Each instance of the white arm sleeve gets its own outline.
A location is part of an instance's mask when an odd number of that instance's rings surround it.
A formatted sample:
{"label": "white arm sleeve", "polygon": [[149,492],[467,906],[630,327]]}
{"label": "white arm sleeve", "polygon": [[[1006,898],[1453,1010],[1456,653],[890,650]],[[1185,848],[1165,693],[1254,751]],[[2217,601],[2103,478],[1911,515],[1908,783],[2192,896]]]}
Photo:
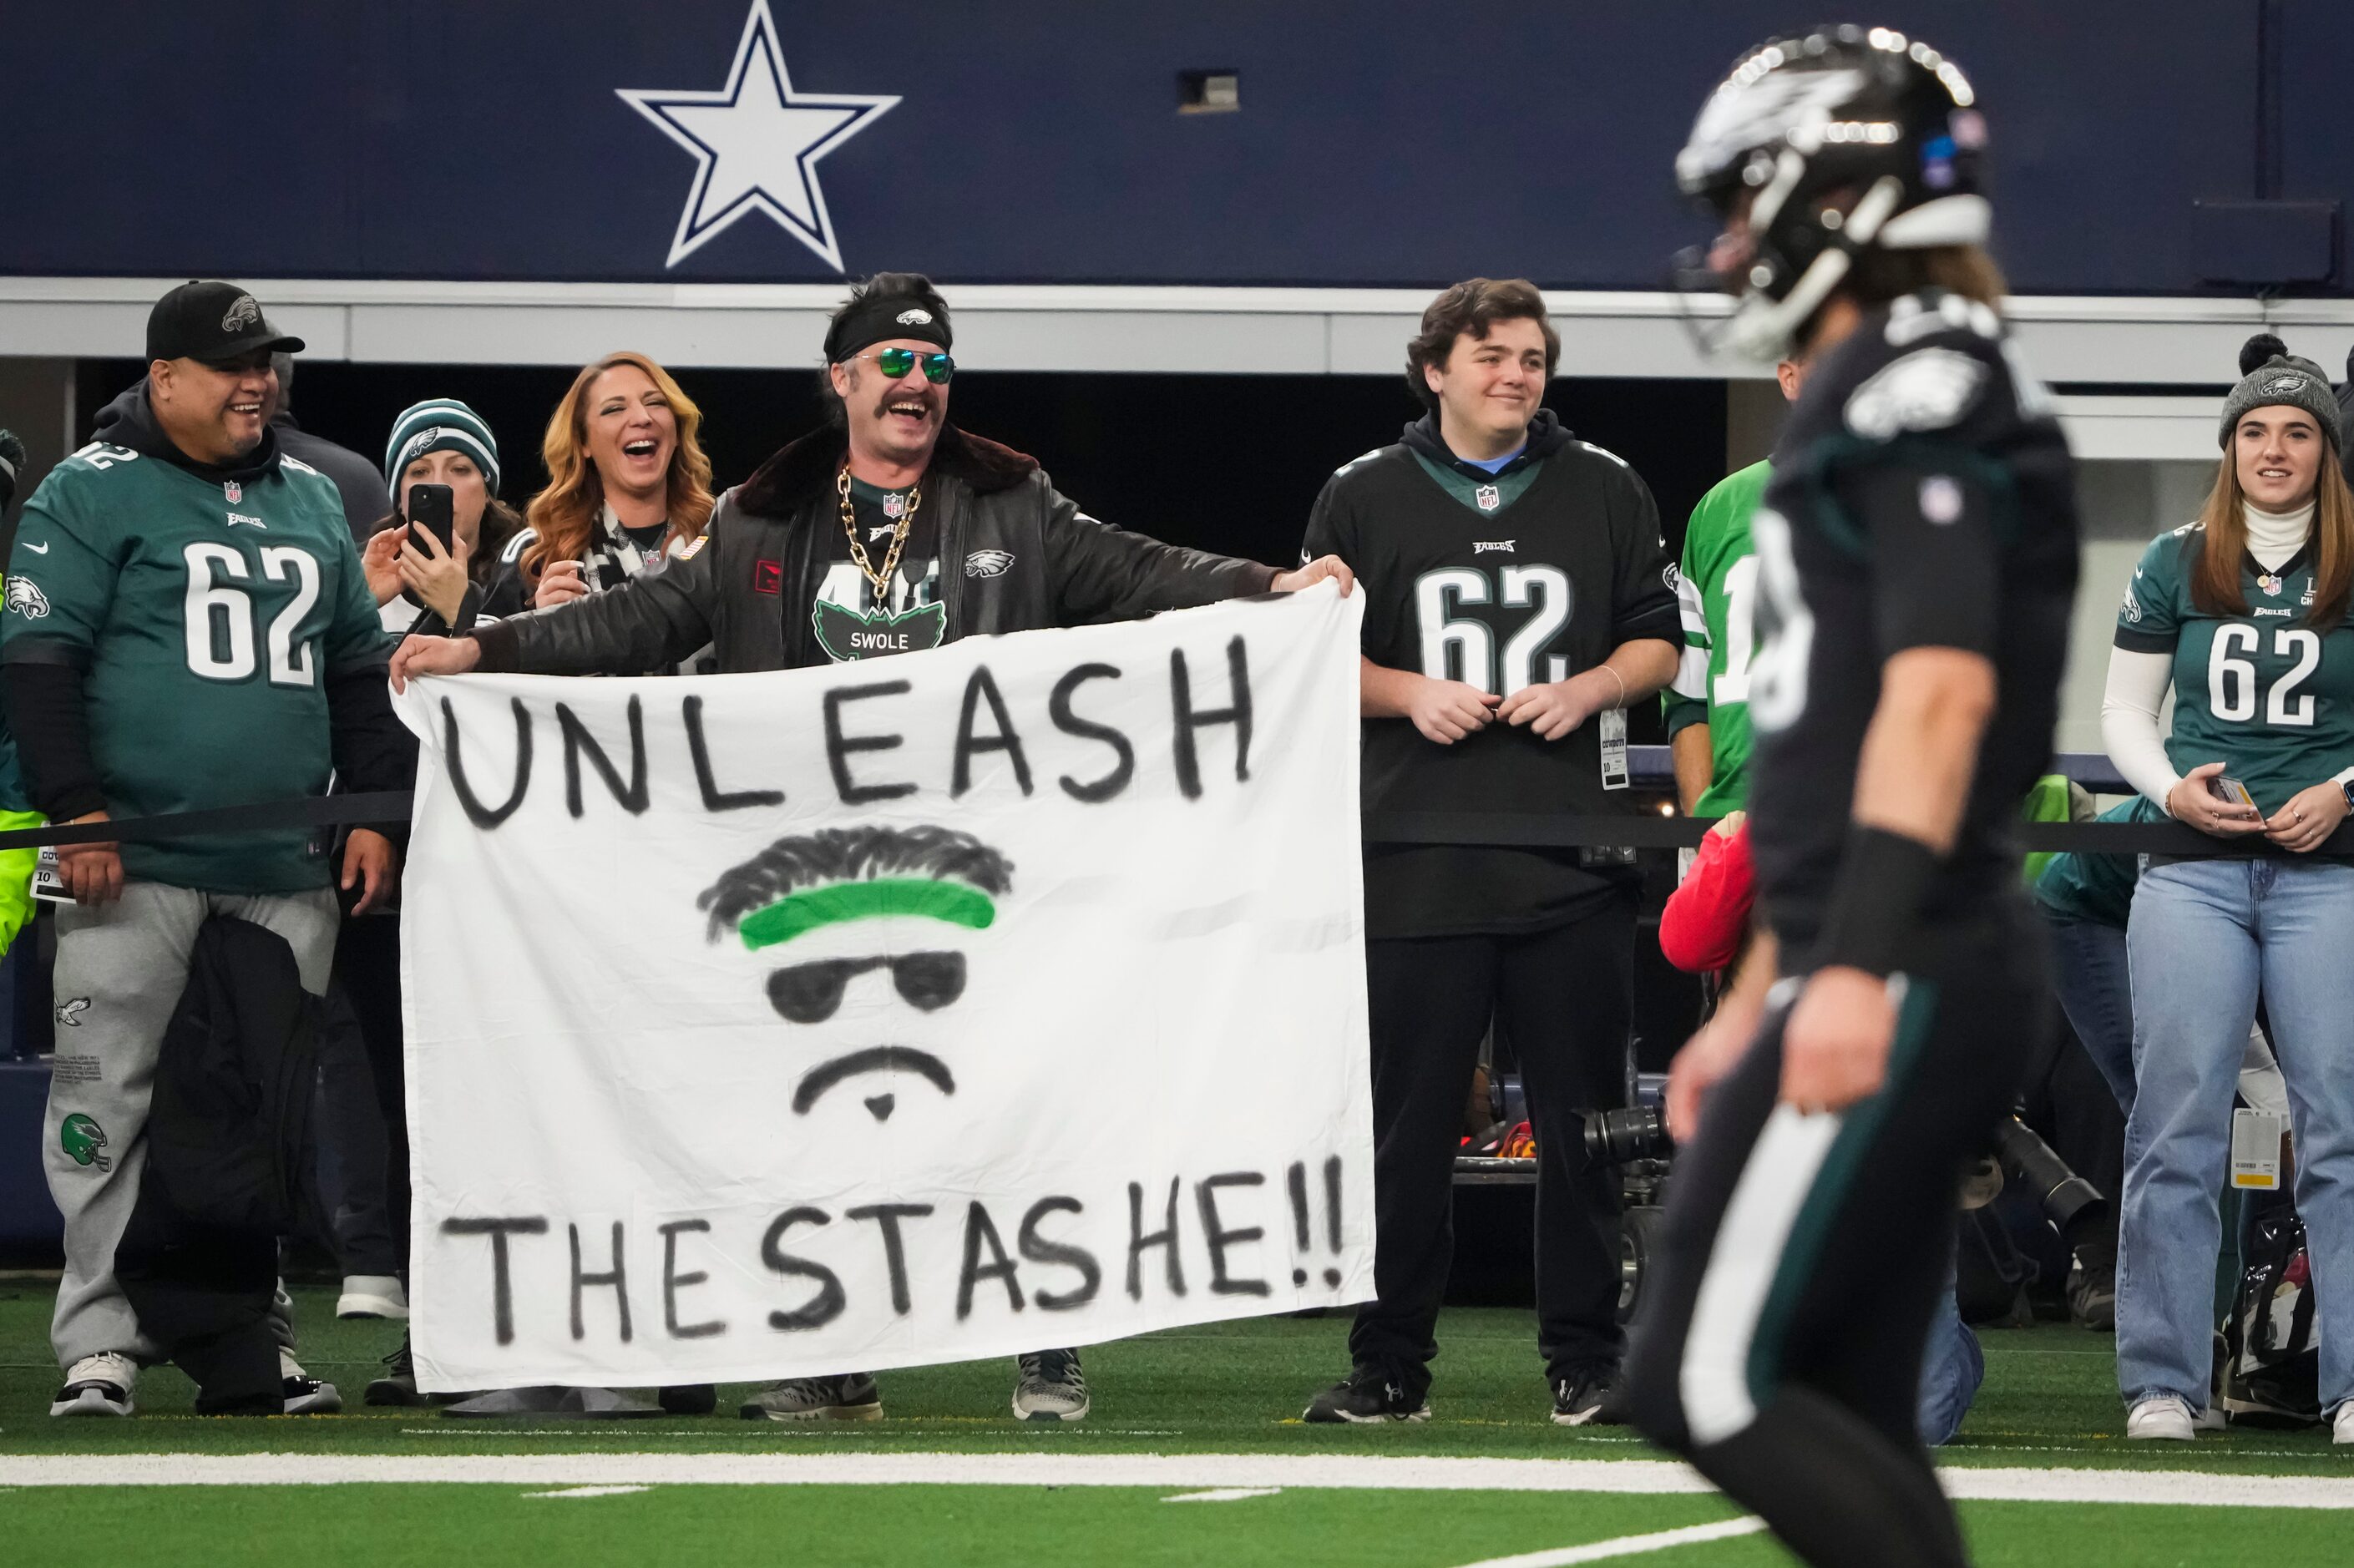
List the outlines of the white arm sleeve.
{"label": "white arm sleeve", "polygon": [[2128,783],[2163,809],[2171,788],[2181,779],[2168,757],[2159,729],[2159,712],[2172,676],[2172,655],[2112,648],[2102,708],[2102,736],[2113,765]]}

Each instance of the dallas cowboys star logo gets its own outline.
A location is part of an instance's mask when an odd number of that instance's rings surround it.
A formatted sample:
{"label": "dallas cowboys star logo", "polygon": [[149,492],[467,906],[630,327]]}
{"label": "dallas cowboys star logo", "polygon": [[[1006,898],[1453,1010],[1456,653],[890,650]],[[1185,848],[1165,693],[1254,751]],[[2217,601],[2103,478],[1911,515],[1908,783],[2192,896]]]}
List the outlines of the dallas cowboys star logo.
{"label": "dallas cowboys star logo", "polygon": [[698,166],[665,267],[673,267],[748,213],[764,212],[841,273],[845,270],[814,166],[816,162],[900,101],[896,96],[800,94],[790,84],[767,0],[753,0],[726,88],[716,90],[617,90],[618,96],[696,157]]}

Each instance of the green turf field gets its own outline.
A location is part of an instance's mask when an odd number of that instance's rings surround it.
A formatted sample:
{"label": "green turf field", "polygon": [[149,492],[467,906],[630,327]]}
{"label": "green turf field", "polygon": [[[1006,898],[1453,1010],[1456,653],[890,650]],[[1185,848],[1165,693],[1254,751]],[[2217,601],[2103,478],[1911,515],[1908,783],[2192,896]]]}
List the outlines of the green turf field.
{"label": "green turf field", "polygon": [[[44,1412],[57,1378],[47,1351],[48,1280],[0,1280],[0,1541],[72,1541],[77,1555],[127,1563],[321,1562],[346,1565],[475,1562],[583,1565],[768,1558],[811,1563],[1392,1563],[1452,1568],[1530,1554],[1520,1568],[1638,1555],[1663,1567],[1787,1562],[1764,1536],[1708,1534],[1655,1549],[1640,1538],[1734,1521],[1737,1512],[1624,1431],[1553,1428],[1527,1313],[1459,1310],[1447,1316],[1427,1425],[1310,1429],[1296,1419],[1309,1394],[1346,1369],[1342,1320],[1277,1319],[1172,1332],[1088,1351],[1095,1414],[1072,1428],[1017,1425],[1006,1413],[1012,1368],[985,1363],[885,1374],[881,1424],[810,1426],[739,1421],[726,1390],[719,1417],[487,1425],[357,1405],[357,1393],[398,1330],[333,1320],[326,1292],[300,1292],[305,1364],[344,1387],[355,1408],[345,1417],[204,1420],[189,1414],[190,1386],[168,1368],[145,1374],[133,1421],[52,1423]],[[2058,1327],[1988,1334],[1989,1378],[1962,1442],[1945,1451],[1966,1521],[1981,1563],[2338,1563],[2354,1554],[2354,1457],[2315,1433],[2220,1433],[2195,1445],[2125,1447],[2106,1339]],[[2262,1490],[2274,1507],[2232,1507]],[[2039,1485],[2062,1500],[2022,1500]]]}

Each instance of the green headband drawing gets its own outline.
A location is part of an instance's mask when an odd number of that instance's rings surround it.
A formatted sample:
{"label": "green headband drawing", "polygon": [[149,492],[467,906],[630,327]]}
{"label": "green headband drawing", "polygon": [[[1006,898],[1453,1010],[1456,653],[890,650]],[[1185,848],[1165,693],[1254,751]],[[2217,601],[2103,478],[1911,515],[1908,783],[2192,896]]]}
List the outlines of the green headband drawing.
{"label": "green headband drawing", "polygon": [[[823,927],[893,916],[928,918],[952,927],[981,931],[994,924],[998,900],[1011,890],[1012,865],[1002,853],[963,832],[941,827],[860,826],[781,839],[724,874],[699,896],[713,942],[733,930],[748,952],[782,947]],[[862,973],[887,968],[899,997],[922,1012],[934,1012],[958,1001],[966,987],[966,959],[961,950],[940,950],[803,960],[772,970],[766,984],[772,1008],[793,1024],[821,1024],[839,1011],[850,981]],[[955,1094],[955,1077],[940,1057],[914,1046],[894,1044],[863,1048],[822,1063],[801,1076],[792,1100],[795,1114],[806,1115],[829,1090],[854,1077],[877,1072],[908,1072],[928,1080],[944,1095]],[[890,1118],[896,1095],[884,1091],[863,1102],[877,1122]]]}

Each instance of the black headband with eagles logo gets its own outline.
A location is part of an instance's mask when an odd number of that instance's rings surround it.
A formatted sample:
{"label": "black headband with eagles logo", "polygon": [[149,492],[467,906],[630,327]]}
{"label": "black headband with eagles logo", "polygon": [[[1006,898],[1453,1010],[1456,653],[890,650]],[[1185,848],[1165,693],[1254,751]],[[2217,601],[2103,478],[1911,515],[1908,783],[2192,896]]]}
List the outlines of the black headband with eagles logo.
{"label": "black headband with eagles logo", "polygon": [[831,322],[824,350],[829,364],[845,361],[875,344],[895,340],[912,340],[933,344],[945,353],[952,346],[952,334],[945,308],[903,293],[886,296],[869,295],[847,304]]}

